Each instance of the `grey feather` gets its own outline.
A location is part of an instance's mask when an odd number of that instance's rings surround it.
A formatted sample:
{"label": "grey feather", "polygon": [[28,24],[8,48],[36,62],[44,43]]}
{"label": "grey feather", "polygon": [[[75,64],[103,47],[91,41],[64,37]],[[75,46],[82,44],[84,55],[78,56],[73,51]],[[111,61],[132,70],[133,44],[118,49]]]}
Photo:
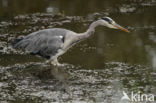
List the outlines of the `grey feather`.
{"label": "grey feather", "polygon": [[57,55],[55,54],[59,51],[58,50],[62,48],[65,38],[66,34],[67,34],[68,30],[64,29],[55,28],[51,29],[48,29],[42,30],[32,33],[25,37],[20,41],[18,42],[13,45],[14,48],[18,48],[23,49],[31,53],[32,54],[36,54],[42,56],[46,58],[50,58],[52,56]]}

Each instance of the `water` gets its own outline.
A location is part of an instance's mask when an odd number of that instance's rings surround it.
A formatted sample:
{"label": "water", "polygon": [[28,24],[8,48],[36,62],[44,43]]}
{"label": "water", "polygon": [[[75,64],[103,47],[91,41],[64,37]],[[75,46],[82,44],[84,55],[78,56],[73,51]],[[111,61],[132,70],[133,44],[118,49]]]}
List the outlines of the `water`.
{"label": "water", "polygon": [[[125,91],[129,96],[132,91],[136,93],[140,92],[147,94],[151,93],[155,95],[156,89],[156,48],[156,37],[155,33],[156,33],[155,17],[156,1],[152,0],[145,1],[141,0],[138,1],[134,0],[121,0],[115,1],[111,0],[107,1],[93,0],[73,0],[65,0],[67,1],[57,0],[53,1],[47,0],[33,1],[29,0],[24,1],[16,0],[8,1],[10,0],[1,0],[0,3],[0,77],[0,101],[3,103],[43,103],[62,102],[66,103],[69,102],[74,103],[78,102],[87,103],[125,103],[129,101],[122,101],[121,98],[123,96],[122,92]],[[72,48],[69,51],[59,58],[59,60],[64,66],[57,68],[45,64],[42,58],[29,55],[23,51],[18,51],[11,48],[10,45],[11,41],[18,36],[22,35],[26,35],[34,31],[43,29],[56,27],[69,29],[79,33],[85,31],[88,27],[90,23],[98,18],[108,16],[114,19],[118,23],[132,32],[130,33],[126,33],[118,30],[114,30],[104,27],[97,27],[94,35],[86,40],[76,45]],[[146,101],[141,102],[146,103]]]}

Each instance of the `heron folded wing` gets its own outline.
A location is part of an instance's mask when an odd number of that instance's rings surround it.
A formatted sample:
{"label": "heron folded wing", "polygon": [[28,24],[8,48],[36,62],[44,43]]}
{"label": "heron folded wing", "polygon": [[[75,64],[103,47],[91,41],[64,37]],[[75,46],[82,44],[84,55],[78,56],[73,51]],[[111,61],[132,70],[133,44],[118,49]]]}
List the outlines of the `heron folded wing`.
{"label": "heron folded wing", "polygon": [[46,58],[48,57],[49,58],[52,56],[56,55],[59,49],[61,49],[61,47],[63,43],[62,39],[61,38],[57,36],[52,36],[54,37],[44,37],[44,40],[42,36],[42,39],[37,40],[36,42],[32,43],[34,45],[29,45],[27,48],[27,50],[34,54],[36,54]]}
{"label": "heron folded wing", "polygon": [[63,44],[63,40],[61,39],[64,39],[59,37],[61,36],[51,36],[39,35],[41,36],[36,36],[35,38],[33,37],[29,38],[25,38],[21,41],[16,44],[16,48],[24,49],[25,50],[29,52],[31,53],[29,54],[38,55],[39,55],[43,57],[48,59],[52,56],[56,55],[56,53],[57,53],[60,48],[61,50],[61,48]]}
{"label": "heron folded wing", "polygon": [[25,50],[31,53],[32,54],[39,55],[43,57],[48,57],[55,56],[58,52],[58,50],[62,48],[63,45],[65,40],[65,36],[68,30],[63,29],[59,29],[53,28],[55,29],[48,29],[42,30],[35,32],[32,33],[27,36],[25,36],[22,40],[18,40],[15,44],[14,42],[14,48],[21,49]]}

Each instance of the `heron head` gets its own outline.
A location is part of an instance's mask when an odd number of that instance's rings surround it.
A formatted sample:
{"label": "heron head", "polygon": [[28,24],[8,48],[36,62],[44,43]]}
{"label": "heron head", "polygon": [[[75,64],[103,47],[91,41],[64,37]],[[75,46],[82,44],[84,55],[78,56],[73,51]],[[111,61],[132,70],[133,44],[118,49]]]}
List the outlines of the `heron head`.
{"label": "heron head", "polygon": [[109,28],[118,29],[123,30],[121,31],[129,32],[129,31],[118,24],[113,20],[109,17],[102,17],[104,18],[100,18],[102,19],[100,20],[102,24],[103,25]]}

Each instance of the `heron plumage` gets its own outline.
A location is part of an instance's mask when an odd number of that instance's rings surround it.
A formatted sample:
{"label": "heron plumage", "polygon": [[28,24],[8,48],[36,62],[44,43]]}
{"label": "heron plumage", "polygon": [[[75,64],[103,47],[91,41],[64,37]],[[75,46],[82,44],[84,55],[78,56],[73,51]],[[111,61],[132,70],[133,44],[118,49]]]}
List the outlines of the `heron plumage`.
{"label": "heron plumage", "polygon": [[19,40],[19,38],[15,39],[16,42],[13,43],[13,48],[19,49],[23,49],[34,55],[39,55],[45,58],[50,59],[50,57],[56,55],[56,53],[57,53],[59,49],[61,49],[65,40],[66,33],[69,32],[69,31],[65,29],[54,28],[52,29],[47,29],[38,31],[30,34]]}
{"label": "heron plumage", "polygon": [[13,48],[22,49],[26,50],[27,51],[32,54],[37,55],[39,55],[45,58],[49,59],[53,62],[54,61],[57,65],[58,63],[56,58],[64,53],[75,44],[76,44],[81,41],[86,39],[92,35],[93,35],[96,27],[100,25],[105,26],[110,28],[119,29],[120,29],[126,32],[130,32],[119,25],[114,22],[111,18],[107,17],[104,18],[103,18],[93,22],[89,27],[89,28],[86,32],[82,33],[76,33],[72,31],[65,29],[58,28],[39,30],[41,31],[34,32],[24,37],[15,39],[15,40],[13,43]]}

